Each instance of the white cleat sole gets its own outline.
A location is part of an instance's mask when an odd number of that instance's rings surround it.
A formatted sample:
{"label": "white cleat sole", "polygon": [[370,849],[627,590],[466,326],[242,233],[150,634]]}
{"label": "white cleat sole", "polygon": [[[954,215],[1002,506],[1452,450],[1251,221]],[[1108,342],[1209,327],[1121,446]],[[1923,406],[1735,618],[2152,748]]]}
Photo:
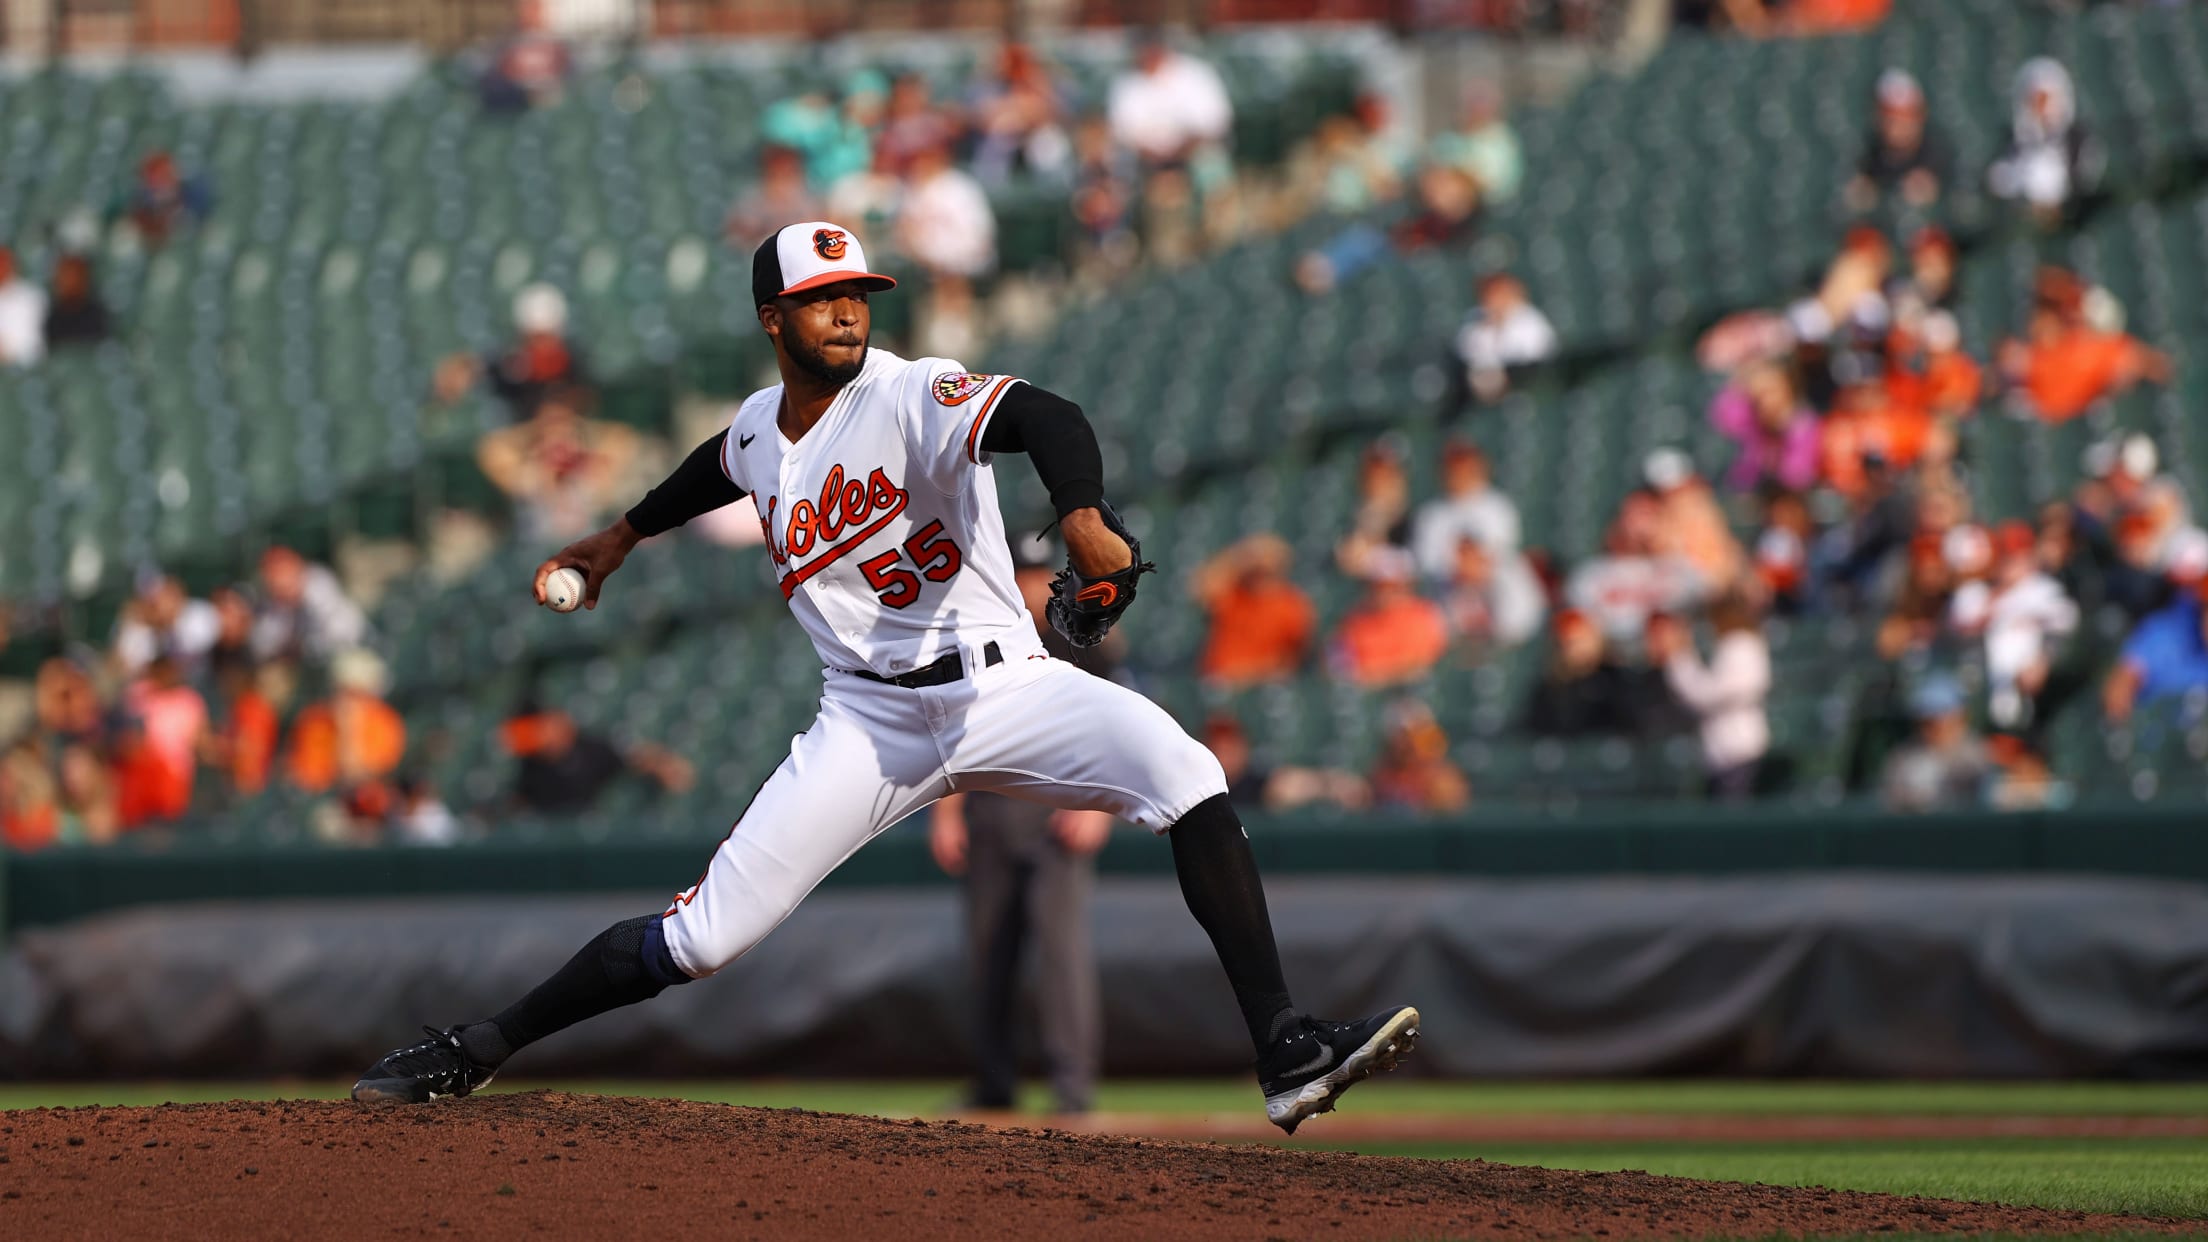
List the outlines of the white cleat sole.
{"label": "white cleat sole", "polygon": [[1266,1098],[1268,1119],[1291,1136],[1304,1119],[1333,1110],[1340,1096],[1350,1087],[1375,1074],[1391,1070],[1417,1045],[1420,1016],[1415,1008],[1405,1007],[1333,1071],[1293,1091]]}

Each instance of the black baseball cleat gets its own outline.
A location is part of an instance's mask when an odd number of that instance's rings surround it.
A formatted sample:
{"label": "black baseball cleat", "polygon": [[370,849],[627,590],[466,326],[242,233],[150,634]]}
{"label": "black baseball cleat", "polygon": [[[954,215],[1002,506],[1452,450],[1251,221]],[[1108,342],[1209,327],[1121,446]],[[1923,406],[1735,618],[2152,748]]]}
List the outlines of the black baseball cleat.
{"label": "black baseball cleat", "polygon": [[1415,1007],[1395,1007],[1359,1021],[1333,1022],[1305,1017],[1261,1057],[1257,1069],[1269,1120],[1291,1136],[1305,1118],[1332,1110],[1341,1094],[1370,1075],[1392,1069],[1416,1045],[1420,1017]]}
{"label": "black baseball cleat", "polygon": [[497,1070],[471,1062],[461,1048],[456,1028],[441,1030],[424,1026],[428,1040],[390,1052],[367,1071],[351,1090],[355,1101],[387,1101],[422,1103],[446,1097],[464,1097],[490,1082]]}

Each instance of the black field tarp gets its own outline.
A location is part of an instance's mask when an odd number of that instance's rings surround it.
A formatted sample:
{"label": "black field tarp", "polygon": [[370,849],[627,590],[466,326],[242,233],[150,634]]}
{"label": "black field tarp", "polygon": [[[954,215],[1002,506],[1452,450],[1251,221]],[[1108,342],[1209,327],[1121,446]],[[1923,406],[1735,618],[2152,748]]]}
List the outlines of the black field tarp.
{"label": "black field tarp", "polygon": [[[1829,874],[1720,878],[1285,881],[1272,885],[1272,906],[1291,985],[1304,1008],[1339,1016],[1409,1001],[1426,1015],[1420,1068],[1445,1075],[2185,1076],[2208,1071],[2208,886],[2131,879]],[[348,1076],[426,1023],[479,1019],[508,1003],[612,921],[657,908],[657,900],[600,896],[154,907],[23,934],[0,961],[0,1076]],[[954,890],[895,889],[820,892],[756,950],[721,973],[549,1039],[517,1056],[509,1072],[530,1075],[950,1075],[962,1071],[967,989]],[[1126,1075],[1238,1071],[1251,1057],[1222,974],[1170,880],[1105,881],[1093,912],[1104,983],[1107,1070]]]}

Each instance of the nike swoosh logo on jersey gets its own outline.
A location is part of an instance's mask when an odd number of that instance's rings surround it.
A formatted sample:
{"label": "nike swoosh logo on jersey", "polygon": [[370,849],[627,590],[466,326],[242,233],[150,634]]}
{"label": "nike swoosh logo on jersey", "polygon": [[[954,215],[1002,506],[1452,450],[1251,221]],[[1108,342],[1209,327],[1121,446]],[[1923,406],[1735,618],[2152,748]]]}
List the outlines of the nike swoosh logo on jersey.
{"label": "nike swoosh logo on jersey", "polygon": [[747,449],[750,443],[755,439],[757,432],[750,435],[740,436],[739,441],[739,450]]}
{"label": "nike swoosh logo on jersey", "polygon": [[1313,1073],[1327,1068],[1333,1061],[1335,1054],[1333,1048],[1329,1045],[1321,1043],[1317,1054],[1310,1062],[1286,1072],[1291,1076]]}

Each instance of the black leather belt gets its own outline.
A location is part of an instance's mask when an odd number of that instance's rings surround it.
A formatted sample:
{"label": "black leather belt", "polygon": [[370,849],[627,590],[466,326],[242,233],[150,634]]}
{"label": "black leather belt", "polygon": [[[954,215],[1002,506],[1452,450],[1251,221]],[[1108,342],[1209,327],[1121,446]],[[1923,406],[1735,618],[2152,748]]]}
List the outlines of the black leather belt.
{"label": "black leather belt", "polygon": [[[943,685],[957,681],[966,676],[961,653],[954,649],[928,665],[894,677],[886,677],[868,670],[845,670],[851,674],[874,682],[906,688],[922,688]],[[1004,661],[998,643],[991,641],[983,647],[985,666],[994,666]]]}

